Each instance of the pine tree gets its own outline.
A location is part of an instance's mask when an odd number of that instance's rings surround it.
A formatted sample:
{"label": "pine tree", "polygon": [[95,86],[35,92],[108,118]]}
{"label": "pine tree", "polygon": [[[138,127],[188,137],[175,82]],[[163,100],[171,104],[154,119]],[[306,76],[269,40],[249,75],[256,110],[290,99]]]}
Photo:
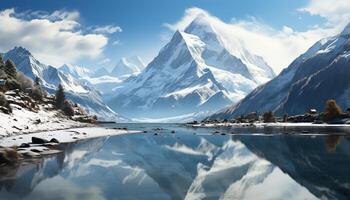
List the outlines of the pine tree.
{"label": "pine tree", "polygon": [[263,119],[264,123],[268,123],[275,122],[275,118],[272,111],[267,111],[269,112],[265,112],[263,115]]}
{"label": "pine tree", "polygon": [[0,67],[4,65],[4,63],[2,55],[0,53]]}
{"label": "pine tree", "polygon": [[37,76],[36,76],[34,81],[34,85],[38,87],[39,86],[40,86],[41,79]]}
{"label": "pine tree", "polygon": [[6,74],[10,77],[14,79],[16,78],[16,75],[17,73],[15,64],[9,59],[8,59],[5,64],[4,70]]}
{"label": "pine tree", "polygon": [[286,112],[283,117],[283,122],[288,122],[288,114]]}
{"label": "pine tree", "polygon": [[55,99],[55,104],[56,108],[61,109],[63,107],[65,100],[64,88],[63,87],[61,84],[59,84],[58,89],[56,92]]}
{"label": "pine tree", "polygon": [[332,120],[340,116],[342,112],[340,108],[337,104],[335,100],[328,100],[326,103],[326,107],[324,113],[324,121],[326,121],[327,122]]}

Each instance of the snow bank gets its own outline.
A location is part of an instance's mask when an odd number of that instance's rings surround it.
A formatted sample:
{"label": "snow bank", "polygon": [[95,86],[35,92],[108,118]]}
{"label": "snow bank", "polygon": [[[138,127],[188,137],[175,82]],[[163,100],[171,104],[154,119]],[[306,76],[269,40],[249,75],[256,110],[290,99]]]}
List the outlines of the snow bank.
{"label": "snow bank", "polygon": [[75,128],[62,130],[50,131],[40,132],[28,134],[13,136],[8,137],[0,139],[0,146],[6,147],[10,147],[15,145],[18,146],[24,143],[30,143],[32,138],[33,137],[37,137],[48,140],[55,138],[61,143],[66,143],[75,142],[79,140],[93,138],[106,136],[119,135],[131,133],[140,133],[137,131],[133,131],[114,129],[107,128],[101,127],[86,127],[84,128]]}
{"label": "snow bank", "polygon": [[83,123],[71,120],[61,114],[57,111],[48,111],[42,108],[37,112],[30,111],[16,105],[10,104],[13,109],[13,113],[9,115],[4,113],[0,112],[0,138],[28,133],[43,131],[52,130],[65,129],[74,127],[91,126],[90,124]]}

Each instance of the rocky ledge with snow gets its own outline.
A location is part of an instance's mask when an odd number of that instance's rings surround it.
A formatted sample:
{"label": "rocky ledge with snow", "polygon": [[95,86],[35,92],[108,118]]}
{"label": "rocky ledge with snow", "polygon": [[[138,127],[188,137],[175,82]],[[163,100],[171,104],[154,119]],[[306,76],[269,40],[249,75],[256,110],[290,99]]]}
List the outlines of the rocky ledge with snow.
{"label": "rocky ledge with snow", "polygon": [[0,137],[5,137],[35,132],[70,128],[74,127],[91,126],[90,122],[94,121],[93,117],[86,115],[80,107],[76,105],[73,106],[75,116],[67,116],[60,110],[56,110],[54,107],[54,96],[48,96],[39,101],[34,100],[27,94],[18,90],[13,91],[8,91],[4,93],[5,98],[9,104],[11,110],[1,106],[0,117],[1,124],[0,125]]}

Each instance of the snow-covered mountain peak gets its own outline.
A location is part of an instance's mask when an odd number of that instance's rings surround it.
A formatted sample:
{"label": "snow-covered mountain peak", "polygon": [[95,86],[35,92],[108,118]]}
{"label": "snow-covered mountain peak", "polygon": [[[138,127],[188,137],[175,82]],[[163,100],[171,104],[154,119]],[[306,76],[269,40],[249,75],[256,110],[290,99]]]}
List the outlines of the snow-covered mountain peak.
{"label": "snow-covered mountain peak", "polygon": [[27,56],[32,56],[32,55],[26,48],[19,46],[17,46],[15,47],[7,53],[11,54],[15,54],[22,57]]}
{"label": "snow-covered mountain peak", "polygon": [[263,58],[252,53],[240,39],[227,34],[227,32],[220,21],[214,19],[204,14],[200,14],[187,26],[184,32],[188,34],[194,35],[205,44],[205,48],[201,53],[201,57],[203,58],[206,65],[211,66],[237,74],[239,74],[253,80],[259,84],[264,83],[275,76],[274,72],[269,65],[265,62]]}
{"label": "snow-covered mountain peak", "polygon": [[112,76],[116,76],[118,77],[128,75],[137,74],[141,72],[145,67],[145,65],[141,58],[137,56],[133,56],[127,58],[125,57],[121,58],[117,65],[113,68],[112,73],[111,71]]}
{"label": "snow-covered mountain peak", "polygon": [[212,51],[218,52],[219,53],[223,50],[225,45],[223,44],[225,43],[223,39],[217,31],[214,26],[210,21],[209,17],[203,14],[199,14],[186,28],[184,31],[186,33],[198,36],[201,40],[207,44],[207,48]]}
{"label": "snow-covered mountain peak", "polygon": [[138,56],[130,56],[132,57],[124,58],[126,61],[135,65],[140,69],[142,69],[146,67],[146,66],[142,59]]}
{"label": "snow-covered mountain peak", "polygon": [[[232,102],[236,102],[242,98],[260,84],[265,82],[274,77],[274,73],[262,58],[249,51],[243,44],[239,42],[239,38],[232,39],[228,42],[229,36],[223,34],[222,25],[218,20],[204,14],[200,14],[184,30],[182,29],[176,31],[170,41],[163,47],[159,53],[140,74],[127,80],[119,87],[115,91],[115,96],[110,99],[110,106],[116,110],[132,117],[143,117],[144,113],[147,113],[147,117],[159,118],[205,111],[212,111],[228,105]],[[123,66],[126,66],[125,61]]]}

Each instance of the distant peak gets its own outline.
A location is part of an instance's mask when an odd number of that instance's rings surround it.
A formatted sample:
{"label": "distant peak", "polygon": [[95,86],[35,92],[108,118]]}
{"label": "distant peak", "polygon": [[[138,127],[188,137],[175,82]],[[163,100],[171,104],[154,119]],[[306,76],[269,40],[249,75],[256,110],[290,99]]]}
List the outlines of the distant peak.
{"label": "distant peak", "polygon": [[120,60],[120,62],[124,63],[128,63],[127,60],[127,58],[126,57],[122,57]]}
{"label": "distant peak", "polygon": [[15,48],[9,51],[11,52],[15,52],[19,54],[25,55],[29,55],[28,56],[32,54],[25,48],[20,46],[15,46],[17,47],[13,47]]}
{"label": "distant peak", "polygon": [[341,33],[342,36],[349,35],[350,35],[350,23],[348,23],[345,27]]}

